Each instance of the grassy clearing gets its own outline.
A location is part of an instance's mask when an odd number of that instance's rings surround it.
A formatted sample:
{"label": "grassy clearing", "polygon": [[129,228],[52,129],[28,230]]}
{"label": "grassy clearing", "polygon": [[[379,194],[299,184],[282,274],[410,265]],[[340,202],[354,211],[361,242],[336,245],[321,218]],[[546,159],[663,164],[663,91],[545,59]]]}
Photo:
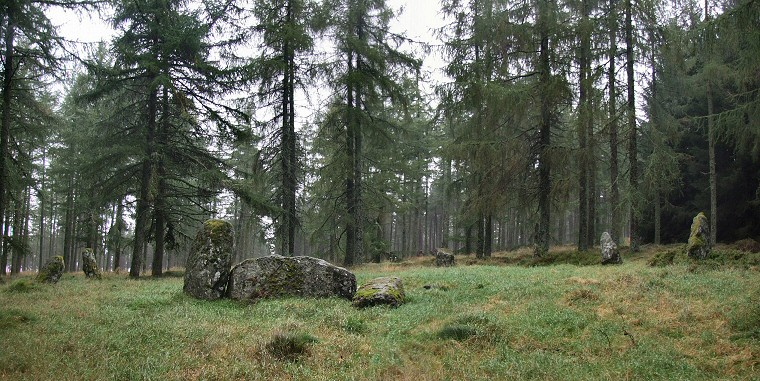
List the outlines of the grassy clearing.
{"label": "grassy clearing", "polygon": [[360,283],[378,276],[401,276],[408,302],[397,309],[381,308],[353,309],[348,301],[333,299],[314,300],[293,298],[244,304],[229,301],[203,302],[183,295],[181,277],[134,281],[106,273],[101,281],[86,280],[82,274],[64,276],[58,285],[31,285],[22,278],[0,285],[0,379],[17,380],[77,379],[160,380],[206,379],[211,380],[443,380],[532,379],[541,380],[652,379],[671,380],[760,379],[760,274],[756,266],[698,265],[685,261],[661,267],[648,266],[646,261],[668,248],[650,248],[635,257],[625,254],[623,266],[581,266],[566,264],[591,255],[560,248],[552,251],[560,264],[530,263],[525,251],[502,253],[482,262],[458,256],[459,267],[430,268],[430,258],[416,258],[400,264],[376,264],[354,269]]}

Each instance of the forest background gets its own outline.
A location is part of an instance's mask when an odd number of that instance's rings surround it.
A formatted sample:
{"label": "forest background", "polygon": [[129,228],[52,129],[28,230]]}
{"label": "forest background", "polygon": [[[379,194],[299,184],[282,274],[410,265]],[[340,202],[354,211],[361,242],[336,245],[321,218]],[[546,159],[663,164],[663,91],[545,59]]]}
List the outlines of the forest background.
{"label": "forest background", "polygon": [[[532,246],[536,256],[545,255],[550,244],[573,244],[582,252],[594,246],[603,230],[635,252],[641,244],[685,242],[693,215],[705,210],[711,222],[712,243],[760,237],[760,2],[753,0],[705,1],[618,0],[518,1],[486,0],[429,2],[442,19],[433,43],[416,40],[395,29],[396,11],[382,0],[317,0],[185,1],[174,0],[86,1],[7,0],[0,9],[2,66],[2,126],[0,133],[0,218],[4,240],[0,257],[0,272],[33,271],[54,255],[63,255],[69,271],[78,270],[82,249],[93,248],[103,268],[160,276],[165,269],[183,265],[193,236],[203,220],[214,217],[232,220],[236,233],[236,260],[270,254],[317,256],[346,265],[427,253],[440,247],[487,258],[493,251]],[[60,36],[48,13],[56,8],[99,13],[114,33],[105,43],[79,44]],[[440,70],[423,68],[422,57],[441,57]]]}

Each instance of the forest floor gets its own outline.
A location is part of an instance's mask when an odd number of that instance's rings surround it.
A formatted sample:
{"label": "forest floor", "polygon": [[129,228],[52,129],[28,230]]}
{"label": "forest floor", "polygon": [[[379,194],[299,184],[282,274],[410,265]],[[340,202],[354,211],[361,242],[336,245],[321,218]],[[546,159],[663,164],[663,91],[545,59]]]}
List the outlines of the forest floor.
{"label": "forest floor", "polygon": [[622,265],[599,266],[599,253],[578,253],[569,248],[555,248],[547,260],[533,261],[528,249],[496,254],[486,261],[460,255],[454,268],[433,268],[431,257],[413,258],[401,263],[372,264],[353,268],[359,283],[378,276],[398,275],[403,281],[408,301],[399,308],[354,309],[347,300],[290,298],[245,304],[225,300],[212,302],[196,300],[181,293],[183,280],[178,274],[160,279],[128,280],[125,274],[106,274],[102,280],[88,280],[81,274],[66,274],[57,285],[36,285],[31,276],[0,280],[0,379],[7,380],[410,380],[615,380],[760,380],[760,256],[726,248],[699,264],[684,258],[680,247],[649,247],[634,256],[624,252]]}

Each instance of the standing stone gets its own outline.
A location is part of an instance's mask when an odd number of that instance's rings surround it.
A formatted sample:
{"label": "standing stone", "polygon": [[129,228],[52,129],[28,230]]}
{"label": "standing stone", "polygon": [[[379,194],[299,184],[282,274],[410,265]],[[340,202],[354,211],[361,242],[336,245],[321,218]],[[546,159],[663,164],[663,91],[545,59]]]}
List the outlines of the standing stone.
{"label": "standing stone", "polygon": [[689,257],[695,259],[705,259],[711,251],[711,248],[709,238],[709,221],[703,212],[701,212],[696,216],[694,218],[691,227],[689,239],[688,238],[687,252]]}
{"label": "standing stone", "polygon": [[38,282],[51,283],[56,284],[60,279],[64,271],[64,260],[62,256],[55,256],[47,262],[43,268],[40,271],[37,277]]}
{"label": "standing stone", "polygon": [[82,254],[83,263],[82,261],[83,270],[87,278],[101,279],[101,273],[97,265],[96,259],[94,253],[94,251],[90,248],[85,248]]}
{"label": "standing stone", "polygon": [[397,307],[404,302],[405,296],[403,286],[400,278],[396,277],[379,277],[371,280],[360,287],[357,291],[353,299],[353,305],[358,308],[370,307],[378,305],[389,305],[393,307]]}
{"label": "standing stone", "polygon": [[202,228],[197,234],[191,248],[187,261],[183,289],[185,293],[200,299],[213,300],[221,298],[225,295],[232,260],[233,230],[232,225],[228,222],[220,220],[209,220],[204,223]]}
{"label": "standing stone", "polygon": [[335,296],[351,300],[356,292],[356,279],[354,274],[343,268],[335,266],[321,259],[306,256],[286,257],[278,255],[269,256],[246,260],[232,268],[228,289],[229,298],[237,300],[254,301],[264,298],[275,298],[285,296],[312,297],[317,298]]}
{"label": "standing stone", "polygon": [[436,254],[435,265],[438,267],[446,267],[455,266],[455,256],[452,254],[446,253],[442,251],[439,250]]}
{"label": "standing stone", "polygon": [[600,262],[604,265],[609,264],[617,264],[622,263],[618,248],[616,244],[608,232],[603,232],[600,239],[601,253],[602,258]]}

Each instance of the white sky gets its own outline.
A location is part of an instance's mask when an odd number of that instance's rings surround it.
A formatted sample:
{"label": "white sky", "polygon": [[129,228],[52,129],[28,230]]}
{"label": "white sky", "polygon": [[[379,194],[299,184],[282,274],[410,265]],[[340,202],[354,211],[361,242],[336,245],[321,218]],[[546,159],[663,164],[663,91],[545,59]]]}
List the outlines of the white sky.
{"label": "white sky", "polygon": [[[434,44],[438,43],[433,30],[441,27],[443,22],[439,9],[441,4],[436,0],[388,0],[387,4],[394,10],[403,9],[399,17],[390,24],[391,30],[396,33],[402,33],[412,40]],[[59,27],[59,34],[69,40],[87,43],[92,43],[100,41],[109,41],[115,33],[108,23],[103,21],[98,14],[76,12],[54,7],[47,12],[53,23]],[[440,69],[443,65],[443,61],[437,53],[432,53],[424,56],[424,71],[429,73]]]}

